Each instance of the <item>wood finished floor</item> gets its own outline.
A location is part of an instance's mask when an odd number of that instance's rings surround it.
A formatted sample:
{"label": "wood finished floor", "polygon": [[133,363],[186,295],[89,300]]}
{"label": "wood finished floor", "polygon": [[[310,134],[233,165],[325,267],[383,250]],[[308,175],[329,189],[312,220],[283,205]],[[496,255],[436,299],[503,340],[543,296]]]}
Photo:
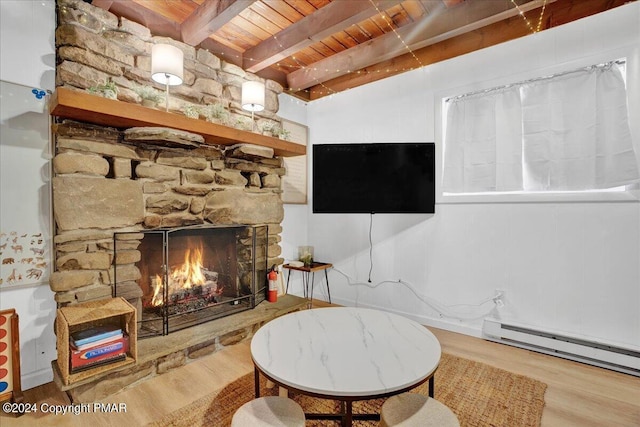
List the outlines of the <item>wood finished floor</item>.
{"label": "wood finished floor", "polygon": [[[489,364],[515,373],[530,376],[548,384],[542,421],[542,427],[640,427],[640,378],[516,348],[446,331],[430,328],[440,341],[444,352]],[[248,341],[227,348],[111,396],[102,403],[126,403],[126,413],[90,413],[58,415],[45,414],[41,411],[15,418],[0,411],[0,426],[87,426],[96,427],[121,425],[132,426],[143,426],[195,400],[223,387],[241,376],[253,371]],[[25,392],[25,402],[36,403],[39,408],[48,405],[65,405],[64,397],[52,382]]]}

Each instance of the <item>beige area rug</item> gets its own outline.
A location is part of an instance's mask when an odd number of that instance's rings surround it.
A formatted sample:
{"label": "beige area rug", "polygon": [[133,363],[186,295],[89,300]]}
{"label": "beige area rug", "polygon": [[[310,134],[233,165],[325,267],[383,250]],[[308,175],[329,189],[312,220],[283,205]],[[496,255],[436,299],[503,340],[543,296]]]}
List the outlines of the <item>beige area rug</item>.
{"label": "beige area rug", "polygon": [[[481,363],[443,353],[441,362],[435,376],[435,398],[450,407],[457,416],[462,427],[516,427],[539,426],[544,405],[544,394],[547,386],[543,383],[525,376],[515,374]],[[244,376],[225,387],[165,416],[146,427],[196,427],[200,426],[215,427],[229,426],[234,412],[243,404],[254,398],[253,372]],[[339,412],[339,403],[335,401],[319,399],[297,394],[289,395],[300,404],[309,413],[320,413]],[[353,403],[353,413],[377,413],[385,399],[367,400]],[[336,421],[307,421],[307,426],[339,426]],[[377,421],[354,421],[354,426],[371,427],[379,425]],[[262,395],[277,395],[277,387],[267,389],[263,380],[261,391]],[[428,395],[428,382],[412,391]]]}

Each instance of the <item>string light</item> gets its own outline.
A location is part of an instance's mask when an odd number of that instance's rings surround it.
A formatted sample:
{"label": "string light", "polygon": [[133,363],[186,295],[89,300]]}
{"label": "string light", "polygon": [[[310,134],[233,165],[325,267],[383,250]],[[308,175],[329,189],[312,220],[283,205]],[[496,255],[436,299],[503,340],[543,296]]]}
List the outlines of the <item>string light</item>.
{"label": "string light", "polygon": [[[314,77],[316,84],[328,90],[327,94],[328,93],[336,93],[335,91],[325,85],[324,82],[319,81],[317,77]],[[301,64],[293,54],[290,58],[300,67],[298,68],[304,70],[309,68],[302,64]],[[284,46],[279,41],[275,33],[272,37],[276,42],[280,48],[280,49],[284,50]],[[297,91],[292,88],[289,88],[289,91],[294,92],[298,92],[302,90],[298,89]],[[311,92],[309,89],[304,91],[310,94]],[[314,71],[318,69],[313,68]],[[328,72],[328,70],[325,71]]]}
{"label": "string light", "polygon": [[[405,49],[409,52],[419,65],[422,68],[424,65],[414,52],[408,45],[397,31],[390,21],[391,18],[385,12],[380,10],[377,5],[373,0],[369,0],[371,4],[382,19],[401,42]],[[397,73],[409,71],[414,69],[412,66],[411,68],[393,69],[388,68],[383,72],[390,73]],[[327,90],[326,94],[330,95],[338,92],[326,86],[323,82],[319,82],[319,85]],[[283,49],[283,47],[277,39],[276,35],[273,35],[274,40],[278,43],[281,49]],[[307,69],[307,68],[296,60],[301,69]],[[325,92],[316,90],[315,92],[320,95],[325,95]],[[367,73],[366,71],[358,70],[357,69],[356,74]],[[346,75],[355,73],[351,70],[347,70]],[[383,71],[379,69],[374,72],[378,74]],[[340,73],[339,68],[334,72]],[[325,72],[329,72],[329,70],[325,68]],[[289,91],[294,91],[291,87]],[[314,66],[313,71],[317,70]],[[295,56],[291,58],[295,60]],[[316,77],[316,82],[318,81]]]}
{"label": "string light", "polygon": [[546,8],[547,0],[543,0],[543,3],[536,28],[534,29],[530,22],[520,7],[515,0],[511,0],[511,3],[514,5],[518,12],[525,22],[526,25],[533,35],[541,30],[542,23],[542,19]]}
{"label": "string light", "polygon": [[387,19],[387,14],[379,9],[377,5],[373,0],[368,0],[371,4],[376,10],[379,15],[385,22],[391,30],[401,42],[406,50],[411,54],[421,67],[425,66],[424,65],[409,46],[407,44],[401,36],[396,30],[394,26]]}
{"label": "string light", "polygon": [[540,15],[539,14],[538,22],[536,30],[536,32],[539,32],[541,29],[542,23],[542,19],[546,8],[547,0],[544,0]]}
{"label": "string light", "polygon": [[[423,63],[398,32],[394,26],[391,18],[386,12],[381,10],[373,0],[368,0],[381,18],[402,44],[404,48],[415,60],[419,64],[418,68],[425,67]],[[515,0],[510,0],[524,21],[528,29],[534,34],[541,31],[543,18],[548,0],[543,0],[541,9],[535,29],[523,11]],[[415,67],[404,67],[400,68],[369,71],[365,69],[359,70],[346,70],[346,75],[357,74],[357,75],[374,73],[379,74],[382,72],[397,74],[403,72],[415,70]],[[290,71],[297,70],[309,70],[317,72],[319,68],[306,66],[297,59],[293,54],[290,59],[296,64],[275,63],[280,68],[289,69]],[[314,77],[315,85],[323,89],[314,89],[313,92],[322,96],[330,95],[338,93],[338,92],[327,86],[316,77]],[[217,54],[223,58],[229,58],[233,57],[238,61],[247,60],[251,62],[258,62],[253,58],[244,58],[242,54],[230,55],[221,52]],[[312,91],[309,89],[304,89],[286,88],[291,93],[304,92],[310,95]],[[281,49],[285,49],[278,39],[277,35],[274,33],[273,38]],[[63,14],[67,14],[68,10],[66,6],[62,6],[61,10]],[[87,18],[84,13],[80,16],[80,20]],[[339,74],[340,70],[336,68],[335,73]],[[328,68],[325,72],[331,72]]]}
{"label": "string light", "polygon": [[[391,68],[372,70],[363,69],[357,70],[346,70],[345,75],[357,74],[355,75],[389,73],[398,74],[404,72],[411,71],[425,66],[416,54],[405,41],[395,27],[391,18],[386,12],[381,10],[373,0],[369,0],[379,16],[389,28],[400,42],[405,50],[411,55],[418,65],[417,67],[412,66],[399,68]],[[548,0],[543,0],[541,9],[535,29],[523,11],[515,0],[510,0],[524,21],[528,29],[534,34],[542,30],[542,22]],[[280,68],[292,71],[303,70],[317,72],[318,68],[314,66],[306,66],[293,54],[289,59],[296,63],[294,64],[289,64],[278,62],[275,65]],[[323,82],[318,80],[318,77],[314,77],[316,89],[313,89],[313,93],[322,96],[337,94],[337,91],[329,87]],[[292,93],[298,93],[303,92],[311,95],[312,89],[290,88],[285,89]],[[225,56],[233,56],[238,60],[247,60],[251,62],[258,62],[253,58],[244,58],[242,54]],[[276,34],[271,35],[281,50],[285,49]],[[333,72],[329,69],[324,69],[326,73]],[[340,73],[340,69],[336,69],[334,73]],[[220,53],[220,56],[224,57],[225,53]]]}

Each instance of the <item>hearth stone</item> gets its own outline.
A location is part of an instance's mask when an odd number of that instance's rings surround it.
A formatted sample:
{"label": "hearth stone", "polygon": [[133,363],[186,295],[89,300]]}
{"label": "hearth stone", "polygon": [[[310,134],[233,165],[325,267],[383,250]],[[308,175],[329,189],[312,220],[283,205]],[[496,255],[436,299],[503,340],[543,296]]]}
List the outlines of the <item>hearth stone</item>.
{"label": "hearth stone", "polygon": [[249,310],[176,332],[172,334],[145,339],[138,342],[138,357],[136,365],[114,370],[71,385],[63,385],[56,361],[52,364],[54,372],[54,381],[61,391],[65,391],[72,403],[87,403],[99,401],[134,384],[147,380],[216,352],[228,346],[236,344],[251,338],[257,329],[269,321],[288,313],[305,309],[307,305],[307,299],[291,295],[282,295],[275,304],[264,301],[252,310]]}

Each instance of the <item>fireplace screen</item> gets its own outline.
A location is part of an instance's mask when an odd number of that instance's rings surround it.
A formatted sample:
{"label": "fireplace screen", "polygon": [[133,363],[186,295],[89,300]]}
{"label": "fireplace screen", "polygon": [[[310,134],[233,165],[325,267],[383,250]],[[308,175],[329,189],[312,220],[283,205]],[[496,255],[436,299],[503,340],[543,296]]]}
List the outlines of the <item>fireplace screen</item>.
{"label": "fireplace screen", "polygon": [[114,234],[115,262],[115,295],[124,297],[137,307],[138,337],[162,335],[254,307],[264,299],[267,267],[267,247],[268,233],[267,226],[219,226],[215,227],[193,227],[174,229]]}

